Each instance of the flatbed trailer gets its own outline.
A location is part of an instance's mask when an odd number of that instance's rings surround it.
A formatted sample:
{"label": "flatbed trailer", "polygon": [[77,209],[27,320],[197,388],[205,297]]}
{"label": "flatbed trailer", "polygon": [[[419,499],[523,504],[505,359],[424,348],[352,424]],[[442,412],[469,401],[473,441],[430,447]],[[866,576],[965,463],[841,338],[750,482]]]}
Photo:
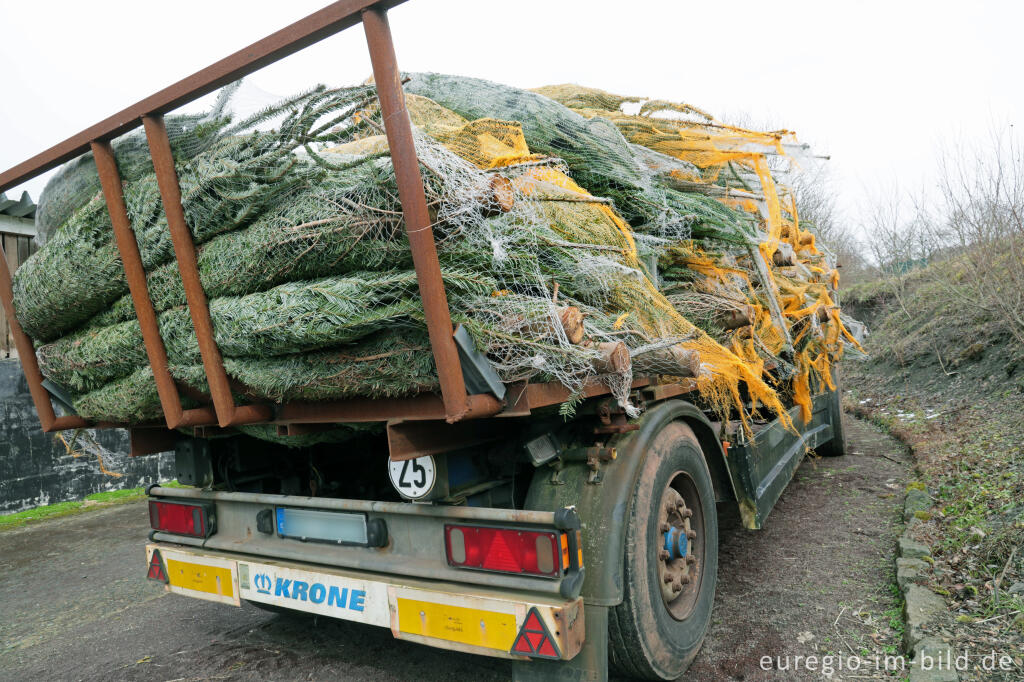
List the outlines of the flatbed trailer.
{"label": "flatbed trailer", "polygon": [[[631,420],[600,382],[587,383],[575,416],[565,421],[554,408],[571,397],[561,384],[522,382],[505,386],[504,396],[470,390],[465,374],[476,371],[453,331],[386,12],[402,1],[341,0],[190,76],[0,175],[1,192],[89,151],[93,153],[164,416],[163,424],[95,424],[73,414],[58,415],[29,338],[18,324],[7,260],[0,251],[0,295],[43,429],[128,428],[133,456],[175,450],[177,478],[186,488],[155,486],[148,491],[152,531],[146,549],[146,574],[178,594],[239,606],[244,600],[265,608],[296,610],[390,628],[395,637],[438,647],[512,659],[516,679],[606,679],[610,660],[621,673],[643,679],[674,679],[685,671],[708,631],[717,573],[718,532],[716,503],[736,504],[745,527],[759,529],[808,450],[832,456],[845,452],[837,390],[814,394],[811,420],[804,424],[792,407],[792,429],[775,420],[744,429],[737,421],[718,421],[696,401],[694,380],[635,376],[629,398],[643,413]],[[404,398],[238,405],[217,344],[196,263],[196,249],[184,213],[163,114],[359,22],[365,31],[441,391]],[[187,409],[169,369],[137,244],[127,214],[111,140],[139,126],[144,127],[210,391],[203,406]],[[386,440],[346,443],[344,453],[283,454],[285,448],[233,435],[232,426],[271,423],[282,439],[356,422],[386,422]],[[344,465],[330,478],[313,464]]]}

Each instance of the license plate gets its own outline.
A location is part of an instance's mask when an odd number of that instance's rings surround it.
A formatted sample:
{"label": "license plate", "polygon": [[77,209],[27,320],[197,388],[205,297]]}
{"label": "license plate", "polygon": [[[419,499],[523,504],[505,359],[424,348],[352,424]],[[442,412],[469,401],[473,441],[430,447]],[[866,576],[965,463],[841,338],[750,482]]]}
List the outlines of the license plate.
{"label": "license plate", "polygon": [[307,541],[364,545],[368,544],[366,515],[339,512],[281,507],[276,508],[277,532],[279,536],[295,538]]}
{"label": "license plate", "polygon": [[512,608],[505,612],[476,608],[468,603],[466,598],[454,595],[447,601],[464,603],[441,603],[436,598],[443,596],[437,593],[430,601],[403,597],[396,597],[398,631],[402,634],[441,640],[508,652],[518,632],[516,616]]}
{"label": "license plate", "polygon": [[212,557],[195,557],[182,555],[172,552],[163,552],[168,581],[168,589],[173,592],[208,600],[239,605],[235,562],[223,560]]}

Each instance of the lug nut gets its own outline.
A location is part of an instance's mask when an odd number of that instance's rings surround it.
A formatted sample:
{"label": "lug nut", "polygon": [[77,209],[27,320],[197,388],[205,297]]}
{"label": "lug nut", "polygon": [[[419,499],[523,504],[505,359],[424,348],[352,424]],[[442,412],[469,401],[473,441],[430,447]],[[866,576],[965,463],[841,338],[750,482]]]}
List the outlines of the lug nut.
{"label": "lug nut", "polygon": [[666,574],[663,579],[664,583],[667,584],[673,582],[673,577],[670,575]]}
{"label": "lug nut", "polygon": [[671,528],[670,524],[666,522],[662,522],[660,526],[661,533],[662,532],[668,532]]}
{"label": "lug nut", "polygon": [[687,556],[686,557],[686,561],[688,565],[692,565],[696,563],[696,560],[694,556],[690,555],[689,555]]}
{"label": "lug nut", "polygon": [[659,559],[664,561],[668,559],[670,555],[668,551],[664,549],[660,549],[659,552]]}
{"label": "lug nut", "polygon": [[695,539],[696,535],[695,531],[689,529],[686,533],[686,537],[690,540],[691,540]]}
{"label": "lug nut", "polygon": [[681,583],[684,584],[688,584],[691,580],[689,575],[683,575],[681,578]]}
{"label": "lug nut", "polygon": [[680,512],[680,513],[683,519],[686,519],[691,518],[693,513],[692,510],[686,509]]}
{"label": "lug nut", "polygon": [[682,591],[683,587],[681,583],[677,582],[672,584],[672,591],[674,592],[678,592]]}

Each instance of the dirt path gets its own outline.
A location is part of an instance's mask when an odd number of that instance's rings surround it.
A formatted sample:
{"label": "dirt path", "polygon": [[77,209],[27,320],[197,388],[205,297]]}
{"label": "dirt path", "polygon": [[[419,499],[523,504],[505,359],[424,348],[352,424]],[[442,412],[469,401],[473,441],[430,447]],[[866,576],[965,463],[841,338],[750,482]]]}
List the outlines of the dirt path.
{"label": "dirt path", "polygon": [[[901,512],[908,457],[895,441],[867,423],[845,416],[850,454],[842,458],[806,460],[771,514],[764,530],[752,533],[741,528],[737,520],[722,519],[719,578],[712,629],[686,679],[716,681],[823,680],[821,656],[864,657],[855,679],[872,676],[874,656],[898,651],[898,638],[889,621],[899,613],[894,588],[894,554],[896,539],[902,526]],[[763,655],[791,663],[789,671],[761,668]],[[820,657],[813,672],[805,661],[794,671],[795,655]],[[850,679],[844,672],[838,672],[831,679]]]}
{"label": "dirt path", "polygon": [[[0,533],[0,680],[167,680],[190,679],[269,680],[324,679],[369,680],[507,680],[508,665],[499,660],[444,652],[395,640],[386,630],[320,619],[271,615],[248,606],[239,609],[163,594],[158,585],[144,581],[143,546],[148,528],[144,504],[131,504]],[[767,530],[748,533],[733,518],[723,518],[719,589],[712,632],[686,679],[699,680],[821,679],[821,672],[761,671],[761,657],[860,652],[870,658],[896,642],[885,611],[894,609],[891,560],[905,469],[898,445],[866,424],[850,420],[851,456],[805,462],[769,519]]]}

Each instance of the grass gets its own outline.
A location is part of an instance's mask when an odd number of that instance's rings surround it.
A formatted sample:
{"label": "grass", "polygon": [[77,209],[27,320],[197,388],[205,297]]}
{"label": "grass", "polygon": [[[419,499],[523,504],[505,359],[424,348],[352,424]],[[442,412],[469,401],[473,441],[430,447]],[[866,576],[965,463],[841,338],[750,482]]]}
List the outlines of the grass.
{"label": "grass", "polygon": [[[945,597],[951,612],[945,626],[956,649],[989,650],[994,640],[1005,647],[1020,646],[1024,632],[1019,625],[1024,604],[1020,594],[1009,594],[1009,587],[1024,580],[1024,419],[1024,348],[976,309],[957,307],[947,288],[933,284],[940,274],[926,269],[895,282],[876,282],[861,286],[843,301],[852,304],[873,332],[866,345],[871,357],[866,363],[844,363],[845,408],[879,426],[905,443],[914,455],[918,481],[910,486],[927,491],[935,502],[930,509],[914,514],[912,534],[932,547],[933,559],[927,586]],[[894,630],[899,619],[891,618]]]}
{"label": "grass", "polygon": [[[0,515],[0,532],[49,519],[74,515],[92,510],[104,508],[138,500],[145,497],[146,487],[138,487],[90,494],[80,501],[70,501],[44,505],[31,509],[15,513]],[[175,481],[160,483],[165,487],[185,487]]]}
{"label": "grass", "polygon": [[[1024,404],[1020,398],[1005,401],[1001,395],[999,400],[976,399],[951,419],[926,422],[918,417],[901,418],[882,413],[902,410],[906,408],[876,403],[869,414],[871,421],[897,435],[913,448],[922,481],[916,487],[926,487],[936,501],[932,511],[915,513],[923,531],[929,531],[929,540],[937,559],[949,561],[960,579],[954,585],[979,587],[994,580],[1005,567],[1011,580],[1020,579],[1010,562],[1015,547],[1019,556],[1024,536],[1024,505],[1020,504],[1024,491],[1021,463],[1013,455],[1023,440],[1018,416]],[[972,608],[979,617],[993,616],[996,599],[982,599]],[[989,587],[989,597],[995,597],[995,591]]]}
{"label": "grass", "polygon": [[[894,578],[890,584],[889,588],[892,596],[892,601],[890,606],[882,615],[884,619],[887,619],[889,626],[895,634],[895,638],[897,642],[901,642],[903,638],[905,629],[905,624],[903,618],[903,610],[905,601],[903,594]],[[887,645],[885,653],[898,653],[899,647],[895,645]]]}

